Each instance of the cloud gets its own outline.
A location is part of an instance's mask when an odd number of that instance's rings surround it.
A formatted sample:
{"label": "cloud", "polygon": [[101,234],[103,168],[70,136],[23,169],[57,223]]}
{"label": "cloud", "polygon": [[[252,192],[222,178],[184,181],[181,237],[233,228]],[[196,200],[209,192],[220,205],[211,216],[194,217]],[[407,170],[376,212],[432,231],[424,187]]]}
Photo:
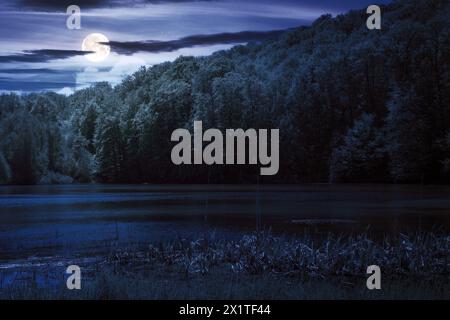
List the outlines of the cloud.
{"label": "cloud", "polygon": [[67,96],[68,96],[74,93],[74,89],[73,89],[69,87],[65,87],[57,91],[56,92],[56,93],[61,94]]}
{"label": "cloud", "polygon": [[77,5],[81,8],[87,8],[89,9],[96,8],[129,7],[144,5],[150,3],[175,3],[186,2],[207,1],[211,1],[209,0],[158,0],[95,0],[28,0],[20,0],[18,4],[29,8],[45,10],[52,10],[65,11],[68,6],[73,5]]}
{"label": "cloud", "polygon": [[66,87],[74,86],[74,83],[66,82],[42,81],[12,81],[8,79],[0,79],[0,89],[7,91],[21,91],[30,92],[41,91],[61,89],[61,88]]}
{"label": "cloud", "polygon": [[75,56],[84,55],[93,52],[74,50],[68,50],[46,49],[39,49],[37,50],[27,50],[21,53],[14,54],[8,55],[0,56],[0,63],[19,62],[46,62],[52,60],[69,58]]}
{"label": "cloud", "polygon": [[97,68],[90,66],[84,69],[83,71],[76,74],[76,80],[77,88],[83,88],[88,86],[96,82],[101,81],[106,81],[114,85],[120,83],[124,77],[138,71],[140,67],[147,65],[145,61],[141,58],[136,56],[120,56],[111,69],[107,70]]}
{"label": "cloud", "polygon": [[287,30],[277,30],[275,31],[260,32],[252,31],[246,31],[234,33],[224,33],[204,35],[194,35],[175,40],[163,41],[156,41],[152,40],[144,41],[130,41],[128,42],[112,41],[103,44],[109,45],[115,52],[122,54],[131,54],[137,52],[150,52],[154,53],[165,52],[170,52],[185,48],[188,48],[196,46],[208,46],[222,44],[244,43],[254,41],[259,41],[274,37],[286,31]]}
{"label": "cloud", "polygon": [[65,11],[68,6],[75,4],[81,7],[89,7],[110,6],[118,1],[104,0],[75,0],[77,1],[69,0],[20,0],[19,4],[29,8],[42,9],[57,9]]}
{"label": "cloud", "polygon": [[43,67],[31,68],[27,68],[25,63],[24,65],[20,64],[20,67],[12,68],[0,68],[0,88],[13,91],[19,90],[23,92],[32,92],[52,90],[58,90],[64,87],[76,87],[76,77],[75,79],[76,72],[81,69],[72,67],[61,69],[63,68],[55,69],[51,69]]}
{"label": "cloud", "polygon": [[67,70],[59,70],[47,68],[24,68],[20,69],[18,68],[14,69],[10,69],[6,68],[7,69],[0,69],[0,74],[4,73],[9,74],[63,74],[67,73]]}

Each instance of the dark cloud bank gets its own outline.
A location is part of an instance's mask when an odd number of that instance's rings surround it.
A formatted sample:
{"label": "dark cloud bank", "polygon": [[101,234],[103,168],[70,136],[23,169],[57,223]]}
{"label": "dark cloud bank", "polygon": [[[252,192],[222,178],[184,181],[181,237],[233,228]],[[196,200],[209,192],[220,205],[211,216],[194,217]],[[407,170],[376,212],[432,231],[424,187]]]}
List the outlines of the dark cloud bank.
{"label": "dark cloud bank", "polygon": [[[139,51],[156,53],[161,52],[169,52],[185,48],[189,48],[195,46],[204,46],[220,44],[226,44],[241,43],[255,41],[262,41],[280,34],[287,30],[276,30],[278,31],[258,32],[249,31],[234,33],[226,33],[206,35],[195,35],[175,40],[165,41],[153,41],[155,40],[127,42],[112,41],[104,44],[109,45],[116,52],[120,54],[132,54]],[[46,62],[52,60],[69,58],[75,56],[84,55],[92,52],[87,51],[71,50],[45,49],[29,50],[16,54],[0,56],[0,63],[19,62],[26,62],[30,63],[37,62]]]}
{"label": "dark cloud bank", "polygon": [[256,41],[262,41],[277,36],[286,31],[287,30],[277,30],[275,31],[260,32],[248,31],[233,33],[225,33],[205,35],[194,35],[175,40],[165,41],[153,41],[155,40],[126,42],[112,41],[103,44],[107,44],[116,52],[122,54],[130,54],[141,51],[154,53],[175,51],[180,49],[193,47],[196,46],[205,46],[221,44],[225,44],[242,43]]}
{"label": "dark cloud bank", "polygon": [[46,62],[52,60],[69,58],[75,56],[84,55],[92,52],[87,51],[69,50],[47,49],[40,49],[36,50],[27,50],[22,53],[14,54],[10,55],[0,56],[0,63],[19,62],[26,62],[30,63],[37,62]]}
{"label": "dark cloud bank", "polygon": [[97,8],[120,7],[130,7],[137,6],[150,3],[178,3],[192,1],[211,1],[209,0],[165,0],[161,1],[155,0],[156,1],[150,0],[20,0],[18,4],[23,7],[35,9],[48,10],[52,11],[55,10],[66,10],[67,7],[71,5],[77,5],[82,8],[90,8],[88,9]]}

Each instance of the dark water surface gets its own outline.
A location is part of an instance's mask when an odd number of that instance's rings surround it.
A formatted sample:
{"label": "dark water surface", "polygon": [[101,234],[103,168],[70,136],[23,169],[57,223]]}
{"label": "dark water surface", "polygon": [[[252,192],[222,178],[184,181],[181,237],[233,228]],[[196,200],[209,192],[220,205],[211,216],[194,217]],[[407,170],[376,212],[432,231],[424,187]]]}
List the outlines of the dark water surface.
{"label": "dark water surface", "polygon": [[238,237],[257,228],[270,229],[275,233],[298,234],[305,232],[325,233],[330,231],[342,233],[359,232],[368,228],[373,232],[384,233],[400,232],[406,229],[428,230],[436,227],[447,232],[450,220],[450,188],[446,186],[349,185],[329,185],[323,184],[270,186],[206,185],[93,185],[16,186],[0,186],[0,262],[36,257],[55,256],[68,257],[79,254],[104,252],[115,248],[181,238],[193,239],[213,234],[217,237]]}

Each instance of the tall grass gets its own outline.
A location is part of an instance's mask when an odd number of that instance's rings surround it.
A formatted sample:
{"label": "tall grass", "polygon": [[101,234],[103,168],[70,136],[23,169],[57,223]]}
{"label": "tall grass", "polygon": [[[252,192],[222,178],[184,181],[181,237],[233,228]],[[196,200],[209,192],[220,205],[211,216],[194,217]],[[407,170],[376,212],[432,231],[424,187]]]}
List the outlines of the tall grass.
{"label": "tall grass", "polygon": [[[44,275],[36,269],[20,270],[29,274],[28,281],[17,282],[5,287],[1,278],[0,298],[5,299],[66,299],[129,299],[281,299],[312,299],[383,298],[390,299],[403,298],[450,299],[450,279],[449,252],[450,238],[446,232],[416,232],[373,238],[367,233],[343,236],[331,234],[320,238],[312,234],[305,234],[300,237],[275,236],[270,231],[245,235],[237,240],[217,239],[212,235],[193,241],[183,239],[151,244],[146,249],[128,248],[116,249],[106,256],[91,260],[85,265],[81,264],[83,272],[83,289],[79,291],[70,291],[65,288],[65,281],[61,277],[61,269],[52,268],[49,263]],[[367,265],[379,265],[382,272],[382,290],[369,291],[365,286]],[[55,286],[38,285],[36,280],[39,276],[45,283],[59,283]],[[52,282],[49,278],[60,279]]]}
{"label": "tall grass", "polygon": [[195,274],[208,274],[216,266],[224,266],[234,273],[259,274],[268,273],[325,278],[329,276],[351,276],[365,274],[367,266],[375,264],[381,267],[384,275],[407,275],[428,277],[438,275],[449,276],[449,253],[450,237],[443,234],[417,232],[410,235],[387,236],[377,240],[370,239],[367,233],[351,236],[338,236],[331,234],[320,240],[309,234],[299,238],[276,237],[267,231],[243,236],[239,241],[221,240],[207,238],[190,241],[179,239],[175,241],[150,245],[147,250],[132,252],[124,250],[119,251],[108,257],[108,262],[115,264],[119,267],[128,266],[141,267],[147,264],[158,263],[167,266],[176,267],[186,275]]}

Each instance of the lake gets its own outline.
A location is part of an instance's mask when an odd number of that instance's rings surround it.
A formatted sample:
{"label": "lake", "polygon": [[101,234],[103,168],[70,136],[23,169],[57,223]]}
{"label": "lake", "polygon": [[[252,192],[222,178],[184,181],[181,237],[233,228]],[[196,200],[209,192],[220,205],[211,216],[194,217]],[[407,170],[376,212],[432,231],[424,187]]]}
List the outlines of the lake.
{"label": "lake", "polygon": [[0,263],[36,257],[58,256],[67,257],[102,254],[113,249],[130,246],[144,246],[148,243],[176,239],[195,239],[207,236],[234,238],[259,229],[270,230],[275,233],[294,235],[309,232],[319,235],[329,232],[348,233],[366,231],[382,234],[411,229],[426,230],[439,227],[447,233],[450,219],[450,188],[446,186],[353,185],[336,185],[320,184],[298,185],[113,185],[88,184],[82,185],[18,186],[0,186]]}

